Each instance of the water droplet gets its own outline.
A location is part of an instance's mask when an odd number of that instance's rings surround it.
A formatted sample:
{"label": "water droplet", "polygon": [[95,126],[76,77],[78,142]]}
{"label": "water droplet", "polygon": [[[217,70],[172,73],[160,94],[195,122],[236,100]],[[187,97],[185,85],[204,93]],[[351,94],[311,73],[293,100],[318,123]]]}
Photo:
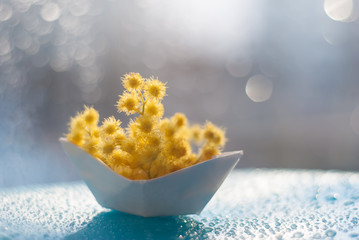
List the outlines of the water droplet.
{"label": "water droplet", "polygon": [[305,235],[301,232],[298,232],[294,233],[292,237],[295,238],[300,238],[304,236]]}
{"label": "water droplet", "polygon": [[334,237],[336,235],[336,231],[330,229],[326,231],[325,234],[327,237]]}
{"label": "water droplet", "polygon": [[276,238],[278,240],[282,240],[283,238],[283,236],[281,235],[277,235]]}
{"label": "water droplet", "polygon": [[347,201],[343,204],[346,206],[353,205],[355,203],[352,201]]}
{"label": "water droplet", "polygon": [[338,198],[338,194],[331,194],[327,196],[326,197],[326,201],[331,202],[333,202],[337,200]]}
{"label": "water droplet", "polygon": [[313,235],[313,239],[321,239],[321,235],[318,233],[317,233]]}

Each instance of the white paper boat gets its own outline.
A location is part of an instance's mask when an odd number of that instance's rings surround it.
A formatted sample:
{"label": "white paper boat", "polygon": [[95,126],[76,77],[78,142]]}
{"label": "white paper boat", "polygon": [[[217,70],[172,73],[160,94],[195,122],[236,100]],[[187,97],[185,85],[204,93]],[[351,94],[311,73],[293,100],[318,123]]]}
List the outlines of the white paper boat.
{"label": "white paper boat", "polygon": [[227,176],[235,166],[243,154],[243,151],[230,152],[224,153],[212,159],[172,173],[161,177],[149,180],[130,180],[116,173],[103,163],[72,143],[68,142],[65,138],[61,138],[60,141],[69,158],[72,160],[78,171],[86,183],[100,205],[123,212],[146,217],[163,216],[190,214],[199,214],[218,189]]}

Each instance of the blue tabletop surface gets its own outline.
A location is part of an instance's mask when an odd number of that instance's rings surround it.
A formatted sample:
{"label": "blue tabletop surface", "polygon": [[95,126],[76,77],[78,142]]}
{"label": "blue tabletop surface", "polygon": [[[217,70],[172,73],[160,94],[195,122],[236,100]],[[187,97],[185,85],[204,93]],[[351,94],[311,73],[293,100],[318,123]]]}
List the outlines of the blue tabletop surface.
{"label": "blue tabletop surface", "polygon": [[200,215],[193,215],[153,218],[144,218],[105,209],[98,205],[91,193],[83,182],[73,182],[0,189],[0,239],[184,239],[249,239],[253,238],[274,239],[359,239],[359,173],[327,171],[281,170],[266,170],[237,170],[233,171]]}

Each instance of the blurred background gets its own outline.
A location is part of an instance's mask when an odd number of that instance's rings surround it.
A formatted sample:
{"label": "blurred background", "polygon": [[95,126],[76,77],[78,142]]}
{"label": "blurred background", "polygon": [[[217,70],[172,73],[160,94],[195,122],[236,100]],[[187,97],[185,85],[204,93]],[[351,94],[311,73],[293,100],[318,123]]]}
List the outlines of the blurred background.
{"label": "blurred background", "polygon": [[114,105],[122,89],[120,77],[130,71],[139,72],[146,77],[155,76],[168,84],[168,95],[164,101],[166,117],[178,112],[185,112],[191,122],[203,122],[207,119],[218,125],[226,127],[229,140],[225,150],[244,150],[245,154],[238,167],[243,168],[291,168],[359,170],[359,0],[289,1],[226,0],[222,1],[206,0],[191,1],[139,0],[112,1],[78,0],[1,0],[0,5],[0,187],[79,179],[75,169],[62,150],[58,140],[66,131],[69,119],[86,104],[98,109],[102,118],[112,115],[119,116],[124,123],[128,121],[126,116],[117,114]]}

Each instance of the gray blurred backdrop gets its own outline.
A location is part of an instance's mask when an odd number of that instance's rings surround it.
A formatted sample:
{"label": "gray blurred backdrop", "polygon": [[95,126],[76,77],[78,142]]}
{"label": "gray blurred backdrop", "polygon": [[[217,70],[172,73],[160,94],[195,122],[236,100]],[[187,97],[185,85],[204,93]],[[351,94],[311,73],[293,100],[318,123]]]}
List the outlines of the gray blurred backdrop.
{"label": "gray blurred backdrop", "polygon": [[[164,101],[167,117],[176,112],[185,112],[191,122],[203,122],[207,119],[218,125],[226,127],[229,140],[225,150],[244,150],[245,154],[238,167],[245,168],[306,168],[359,170],[359,19],[359,0],[294,1],[220,0],[176,0],[172,1],[158,0],[97,1],[91,0],[1,0],[0,5],[0,186],[8,186],[79,179],[75,169],[60,147],[58,140],[67,129],[67,121],[86,104],[94,106],[101,113],[101,118],[117,114],[114,105],[122,90],[120,77],[129,71],[139,72],[146,77],[153,75],[168,83],[168,95]],[[125,115],[118,115],[123,122],[127,122]]]}

